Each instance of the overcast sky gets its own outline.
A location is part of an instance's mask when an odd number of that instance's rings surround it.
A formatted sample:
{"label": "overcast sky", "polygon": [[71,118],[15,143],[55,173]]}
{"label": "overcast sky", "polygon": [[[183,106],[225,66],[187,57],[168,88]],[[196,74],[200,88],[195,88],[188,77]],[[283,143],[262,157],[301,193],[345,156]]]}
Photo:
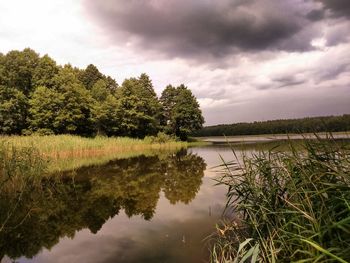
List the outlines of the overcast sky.
{"label": "overcast sky", "polygon": [[137,76],[144,72],[150,75],[158,95],[169,83],[176,85],[183,83],[191,89],[200,103],[207,125],[248,121],[350,113],[350,0],[126,0],[0,0],[0,52],[29,47],[43,55],[48,54],[60,64],[70,63],[82,68],[91,63],[97,65],[100,71],[113,77],[120,83],[127,77]]}

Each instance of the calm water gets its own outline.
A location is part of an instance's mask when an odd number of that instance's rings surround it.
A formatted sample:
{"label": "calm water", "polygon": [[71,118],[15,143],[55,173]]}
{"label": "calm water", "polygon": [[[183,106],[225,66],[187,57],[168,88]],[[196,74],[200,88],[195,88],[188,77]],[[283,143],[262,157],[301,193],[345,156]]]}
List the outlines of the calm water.
{"label": "calm water", "polygon": [[[225,204],[225,188],[214,186],[216,173],[210,168],[221,163],[219,153],[231,160],[232,155],[227,147],[219,146],[209,146],[188,149],[179,152],[150,157],[142,156],[128,159],[112,161],[106,165],[79,169],[74,176],[74,180],[67,178],[51,186],[49,181],[45,183],[49,190],[26,199],[16,208],[16,212],[7,223],[7,228],[0,233],[0,256],[3,262],[64,262],[205,262],[208,257],[208,250],[204,239],[212,232]],[[3,196],[0,201],[2,217],[9,213],[13,204]]]}
{"label": "calm water", "polygon": [[[43,191],[28,191],[17,204],[12,195],[0,193],[0,222],[6,222],[6,227],[0,230],[0,256],[1,262],[98,262],[206,262],[208,255],[205,239],[213,230],[224,208],[226,188],[215,185],[214,178],[218,175],[213,168],[221,163],[220,155],[226,160],[233,160],[232,150],[224,144],[218,143],[210,146],[196,147],[174,153],[163,153],[157,156],[149,157],[142,156],[112,161],[105,165],[79,169],[75,173],[65,177],[59,183],[48,180],[43,183]],[[243,150],[247,153],[274,148],[280,142],[262,142],[258,143],[235,144],[235,150],[239,157]]]}

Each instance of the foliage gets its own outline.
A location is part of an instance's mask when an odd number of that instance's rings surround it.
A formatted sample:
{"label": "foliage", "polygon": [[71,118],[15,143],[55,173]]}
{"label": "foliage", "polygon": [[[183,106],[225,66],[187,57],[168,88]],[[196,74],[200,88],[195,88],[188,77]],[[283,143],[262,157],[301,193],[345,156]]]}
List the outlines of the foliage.
{"label": "foliage", "polygon": [[[8,191],[13,192],[20,192],[22,189],[17,187],[25,187],[29,181],[33,181],[43,173],[47,167],[47,162],[35,147],[28,147],[18,148],[9,143],[5,142],[0,142],[0,192],[4,192]],[[11,184],[7,183],[11,181]]]}
{"label": "foliage", "polygon": [[[43,189],[40,186],[41,175],[46,172],[47,162],[34,147],[27,147],[19,149],[9,143],[1,142],[0,145],[0,205],[1,209],[0,218],[0,240],[2,240],[2,234],[8,229],[12,230],[20,225],[30,214],[33,209],[34,203],[30,206],[22,207],[22,201],[27,202],[33,198],[38,193]],[[0,261],[4,255],[2,249],[0,249]],[[17,218],[17,221],[13,225],[13,218]],[[9,195],[12,198],[8,198]]]}
{"label": "foliage", "polygon": [[160,123],[158,115],[160,111],[160,104],[154,91],[153,86],[149,78],[146,74],[142,74],[139,78],[131,78],[124,81],[116,96],[119,98],[117,111],[120,119],[120,133],[119,135],[135,137],[140,137],[142,138],[147,135],[152,135],[156,134],[160,127]]}
{"label": "foliage", "polygon": [[188,88],[177,88],[177,94],[173,99],[177,101],[175,107],[171,109],[173,122],[172,129],[165,128],[162,105],[155,92],[150,77],[143,73],[137,78],[126,79],[120,88],[114,79],[101,73],[95,65],[91,64],[84,69],[79,69],[70,65],[58,66],[54,60],[47,55],[41,56],[34,51],[28,48],[21,51],[11,51],[4,55],[0,53],[0,134],[74,134],[86,136],[102,135],[113,136],[126,136],[142,138],[146,136],[154,136],[160,131],[165,130],[170,134],[175,134],[183,139],[187,139],[187,133],[198,128],[198,117],[203,123],[199,105]]}
{"label": "foliage", "polygon": [[33,88],[32,81],[35,69],[36,69],[39,63],[39,55],[32,50],[27,48],[22,51],[10,51],[1,59],[2,67],[0,79],[0,84],[12,89],[14,87],[20,91],[25,95],[29,95]]}
{"label": "foliage", "polygon": [[269,134],[299,133],[329,132],[350,131],[350,114],[345,114],[341,116],[315,117],[296,119],[275,120],[247,123],[240,123],[223,125],[209,126],[197,131],[192,134],[195,136],[223,136],[246,135]]}
{"label": "foliage", "polygon": [[193,132],[202,128],[204,121],[199,105],[196,99],[188,88],[182,85],[176,88],[170,85],[169,84],[163,92],[160,100],[162,104],[164,112],[163,115],[163,122],[165,125],[165,130],[167,133],[174,134],[182,140],[187,140],[188,136]]}
{"label": "foliage", "polygon": [[259,245],[259,262],[350,262],[350,204],[350,148],[346,145],[329,139],[328,141],[304,141],[304,151],[296,151],[292,143],[288,152],[262,152],[249,158],[245,157],[243,163],[235,162],[225,164],[225,174],[218,182],[229,186],[227,207],[231,208],[238,217],[225,228],[219,227],[214,248],[215,255],[220,255],[220,257],[213,257],[214,262],[226,262],[229,258],[238,258],[237,244],[244,242],[248,238],[252,238],[251,247]]}
{"label": "foliage", "polygon": [[95,100],[93,102],[91,112],[91,120],[95,128],[97,135],[106,135],[110,136],[118,134],[120,130],[120,117],[116,109],[119,106],[118,101],[115,96],[106,94],[105,99],[101,101]]}
{"label": "foliage", "polygon": [[44,57],[39,58],[38,64],[36,68],[34,69],[32,79],[32,84],[33,88],[35,88],[41,86],[47,87],[49,88],[53,86],[53,79],[58,72],[59,72],[59,68],[56,64],[56,62],[47,55],[42,56]]}
{"label": "foliage", "polygon": [[252,245],[254,239],[249,238],[238,244],[237,245],[237,241],[227,234],[228,231],[233,231],[232,227],[228,224],[227,225],[223,224],[222,226],[216,226],[218,233],[219,233],[220,241],[214,244],[212,250],[211,257],[211,261],[217,263],[221,262],[230,263],[243,263],[247,262],[254,263],[258,262],[258,255],[260,251],[259,243]]}
{"label": "foliage", "polygon": [[79,77],[81,81],[87,89],[92,89],[92,88],[95,84],[95,83],[103,78],[103,76],[99,71],[96,66],[95,66],[91,64],[87,66],[87,68],[83,71],[82,71]]}
{"label": "foliage", "polygon": [[161,144],[169,142],[174,141],[177,139],[163,132],[158,132],[157,136],[147,136],[145,137],[145,141],[149,141],[151,143],[157,143]]}
{"label": "foliage", "polygon": [[35,132],[42,133],[43,130],[47,134],[57,132],[57,124],[56,120],[59,111],[62,107],[62,103],[64,103],[63,95],[56,91],[48,88],[44,86],[38,86],[35,90],[29,102],[30,107],[29,112],[29,127],[31,131]]}
{"label": "foliage", "polygon": [[24,95],[21,91],[3,86],[0,86],[0,133],[7,134],[14,134],[18,133],[25,127],[26,123],[27,107],[27,103],[26,99]]}
{"label": "foliage", "polygon": [[56,118],[54,124],[57,128],[57,133],[62,134],[74,134],[87,135],[91,134],[93,129],[91,121],[91,109],[92,99],[90,93],[82,86],[77,83],[76,84],[68,85],[61,88],[62,95],[64,106],[60,108]]}

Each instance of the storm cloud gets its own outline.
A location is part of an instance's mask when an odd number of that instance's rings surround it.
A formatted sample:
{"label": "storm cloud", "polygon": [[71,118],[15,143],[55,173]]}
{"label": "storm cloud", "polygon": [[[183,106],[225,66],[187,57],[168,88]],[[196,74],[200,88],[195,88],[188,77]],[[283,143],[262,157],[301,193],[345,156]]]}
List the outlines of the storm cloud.
{"label": "storm cloud", "polygon": [[177,86],[183,83],[190,88],[200,103],[207,125],[245,121],[350,113],[350,0],[126,0],[75,0],[38,0],[34,1],[12,0],[0,2],[1,17],[0,22],[0,52],[4,53],[14,49],[21,50],[29,46],[41,54],[48,54],[60,64],[70,63],[84,69],[91,62],[105,74],[113,77],[121,84],[125,78],[136,77],[145,71],[151,78],[158,96],[169,83]]}
{"label": "storm cloud", "polygon": [[131,46],[137,47],[145,51],[149,50],[155,50],[171,57],[180,57],[209,59],[213,57],[218,58],[244,51],[253,52],[263,50],[305,51],[314,48],[309,44],[313,34],[303,32],[312,21],[320,17],[319,11],[312,10],[313,6],[304,1],[256,0],[241,0],[237,1],[227,0],[216,1],[212,0],[152,0],[134,0],[130,1],[114,0],[97,1],[85,0],[86,8],[93,19],[97,20],[110,37],[118,41],[123,41]]}
{"label": "storm cloud", "polygon": [[325,10],[329,10],[333,16],[345,16],[350,17],[350,1],[346,0],[317,0],[317,1],[322,3]]}
{"label": "storm cloud", "polygon": [[[265,117],[253,113],[252,109],[259,107],[259,112],[275,118],[288,117],[298,117],[310,114],[315,115],[328,113],[332,114],[350,110],[345,98],[350,99],[350,91],[338,99],[334,95],[346,91],[350,81],[350,31],[350,0],[169,0],[107,0],[103,1],[83,0],[87,16],[100,27],[112,45],[122,46],[148,61],[162,61],[163,65],[172,65],[173,72],[167,72],[179,83],[183,82],[190,86],[199,100],[209,123],[219,123],[216,112],[233,110],[246,117],[238,120],[257,120]],[[295,102],[294,98],[298,97],[305,105],[294,106]],[[332,94],[334,101],[329,103],[326,98]],[[269,109],[269,105],[275,104],[273,108]]]}

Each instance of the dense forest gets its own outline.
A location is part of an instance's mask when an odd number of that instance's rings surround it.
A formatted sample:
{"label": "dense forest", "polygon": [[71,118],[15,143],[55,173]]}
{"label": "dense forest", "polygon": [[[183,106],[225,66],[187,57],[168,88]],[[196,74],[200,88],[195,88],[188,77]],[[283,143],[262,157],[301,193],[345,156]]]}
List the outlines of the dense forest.
{"label": "dense forest", "polygon": [[198,102],[190,90],[184,84],[177,87],[169,85],[164,89],[160,98],[156,95],[149,75],[143,74],[137,78],[128,78],[120,85],[112,78],[101,73],[96,66],[90,64],[84,69],[76,68],[69,64],[61,66],[47,55],[41,56],[33,50],[27,48],[22,51],[11,51],[6,54],[0,53],[0,134],[10,135],[15,134],[73,134],[85,136],[93,136],[97,134],[112,136],[126,136],[143,138],[148,135],[156,135],[159,131],[185,139],[192,132],[201,128],[204,121]]}
{"label": "dense forest", "polygon": [[228,136],[241,135],[275,134],[294,133],[332,132],[345,131],[350,131],[350,114],[346,114],[341,116],[314,117],[310,118],[292,119],[273,120],[249,123],[240,123],[223,125],[209,126],[195,132],[194,136],[220,136],[224,135]]}

